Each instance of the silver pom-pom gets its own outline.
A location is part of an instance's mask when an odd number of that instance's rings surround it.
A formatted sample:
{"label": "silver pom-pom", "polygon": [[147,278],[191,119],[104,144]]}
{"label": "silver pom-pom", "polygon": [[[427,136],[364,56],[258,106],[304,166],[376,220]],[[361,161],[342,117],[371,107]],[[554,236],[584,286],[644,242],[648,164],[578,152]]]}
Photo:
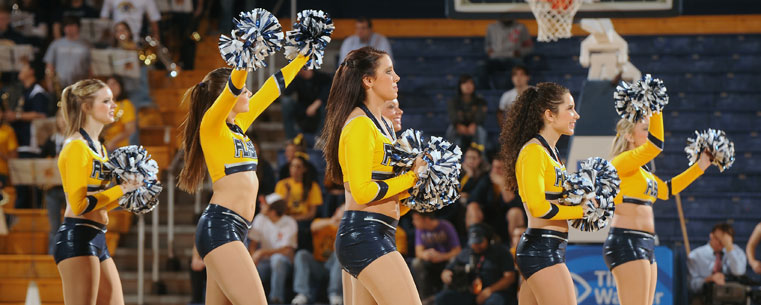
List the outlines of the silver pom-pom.
{"label": "silver pom-pom", "polygon": [[[620,190],[620,180],[618,176],[617,171],[610,161],[598,157],[594,157],[580,162],[580,168],[578,172],[568,176],[564,183],[564,197],[561,202],[568,205],[583,205],[584,215],[582,219],[574,219],[568,221],[570,225],[582,231],[597,231],[607,226],[608,223],[612,216],[615,209],[614,199]],[[590,199],[595,199],[598,204],[597,208]]]}
{"label": "silver pom-pom", "polygon": [[113,151],[106,165],[118,183],[125,180],[137,179],[142,181],[142,186],[133,191],[127,193],[119,198],[119,205],[126,210],[136,214],[145,214],[153,210],[158,204],[158,196],[162,190],[162,186],[157,176],[158,172],[158,166],[155,160],[150,159],[150,156],[142,146],[131,145],[119,148]]}
{"label": "silver pom-pom", "polygon": [[307,56],[311,59],[304,66],[308,69],[319,69],[323,62],[323,58],[326,46],[331,40],[330,36],[335,28],[332,19],[324,12],[320,10],[303,10],[297,14],[297,21],[293,25],[293,30],[286,32],[285,49],[285,55],[287,59],[292,60],[300,54]]}
{"label": "silver pom-pom", "polygon": [[638,80],[632,84],[623,81],[617,86],[614,94],[615,108],[618,114],[623,118],[635,123],[649,117],[654,113],[661,112],[665,105],[668,104],[669,99],[666,88],[661,80],[653,77],[647,73],[642,79]]}
{"label": "silver pom-pom", "polygon": [[281,25],[276,17],[266,10],[258,8],[248,12],[241,12],[238,19],[234,19],[235,24],[230,37],[223,35],[220,36],[219,45],[220,52],[226,63],[238,69],[257,69],[266,66],[265,58],[274,53],[282,47],[282,43],[284,36]]}
{"label": "silver pom-pom", "polygon": [[727,138],[725,132],[721,130],[707,129],[709,130],[701,132],[695,131],[695,138],[687,138],[688,144],[684,150],[688,156],[690,167],[699,160],[701,154],[705,149],[712,155],[713,159],[712,164],[716,165],[721,172],[731,167],[734,162],[735,158],[734,143]]}
{"label": "silver pom-pom", "polygon": [[410,191],[410,197],[403,203],[410,208],[420,212],[431,212],[442,208],[458,200],[460,186],[459,179],[462,153],[459,147],[450,143],[439,137],[431,137],[427,142],[420,131],[407,129],[394,144],[395,150],[391,157],[391,163],[395,168],[396,173],[411,169],[417,155],[422,155],[422,159],[428,164],[425,168],[419,169],[417,182]]}

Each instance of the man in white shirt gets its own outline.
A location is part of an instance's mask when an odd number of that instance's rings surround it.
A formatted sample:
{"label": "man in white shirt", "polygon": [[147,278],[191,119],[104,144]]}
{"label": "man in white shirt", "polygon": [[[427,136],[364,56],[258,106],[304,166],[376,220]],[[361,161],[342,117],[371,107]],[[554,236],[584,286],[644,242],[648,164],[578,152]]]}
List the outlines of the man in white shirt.
{"label": "man in white shirt", "polygon": [[110,18],[114,24],[124,21],[128,24],[133,33],[133,38],[136,42],[140,40],[140,35],[142,28],[144,14],[147,14],[151,25],[151,35],[154,39],[159,40],[159,32],[158,21],[162,18],[154,0],[105,0],[102,7],[100,15],[101,18]]}
{"label": "man in white shirt", "polygon": [[43,59],[47,66],[47,70],[56,74],[60,83],[61,87],[66,87],[78,81],[89,77],[90,73],[90,63],[91,59],[90,52],[90,45],[80,38],[80,20],[76,17],[65,17],[63,20],[64,37],[57,39],[51,43],[46,52]]}
{"label": "man in white shirt", "polygon": [[294,252],[297,246],[297,223],[292,217],[284,215],[287,205],[280,195],[274,193],[265,197],[265,201],[260,204],[261,211],[254,219],[249,235],[251,242],[249,249],[263,283],[270,281],[270,290],[269,299],[270,303],[282,303],[285,299],[286,278],[292,269]]}
{"label": "man in white shirt", "polygon": [[506,92],[501,96],[498,108],[497,117],[499,125],[501,126],[505,119],[507,111],[521,93],[523,93],[529,86],[530,74],[527,68],[521,65],[513,67],[511,74],[511,78],[514,88]]}
{"label": "man in white shirt", "polygon": [[374,32],[372,28],[372,22],[369,18],[361,17],[356,19],[355,28],[355,34],[346,38],[342,43],[339,55],[339,64],[343,62],[349,52],[366,46],[369,46],[379,50],[385,51],[393,61],[391,46],[387,38],[380,34]]}
{"label": "man in white shirt", "polygon": [[689,284],[690,292],[694,294],[700,294],[706,284],[720,285],[721,286],[726,284],[728,276],[741,276],[745,274],[747,260],[743,249],[733,243],[734,230],[732,226],[726,223],[721,223],[714,226],[709,236],[709,243],[697,248],[690,252],[688,260]]}

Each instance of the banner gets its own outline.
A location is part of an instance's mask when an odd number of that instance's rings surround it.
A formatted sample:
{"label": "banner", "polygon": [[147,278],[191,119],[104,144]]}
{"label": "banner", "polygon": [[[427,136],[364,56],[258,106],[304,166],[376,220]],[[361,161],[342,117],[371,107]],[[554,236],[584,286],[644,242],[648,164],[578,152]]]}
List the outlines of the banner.
{"label": "banner", "polygon": [[[605,263],[602,254],[602,244],[594,245],[571,245],[567,247],[566,263],[571,273],[576,290],[578,305],[586,305],[619,304],[615,280]],[[674,305],[673,282],[674,269],[673,252],[665,246],[658,246],[655,250],[656,260],[658,268],[658,280],[653,305]]]}

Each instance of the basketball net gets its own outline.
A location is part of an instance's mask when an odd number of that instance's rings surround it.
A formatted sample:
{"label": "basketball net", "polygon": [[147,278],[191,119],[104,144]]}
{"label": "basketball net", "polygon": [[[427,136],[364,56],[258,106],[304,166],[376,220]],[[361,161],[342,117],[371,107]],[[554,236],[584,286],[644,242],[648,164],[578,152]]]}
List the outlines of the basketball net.
{"label": "basketball net", "polygon": [[571,38],[571,29],[574,16],[582,4],[582,0],[526,0],[528,3],[537,21],[538,27],[538,32],[537,41],[544,42],[556,41],[561,38]]}

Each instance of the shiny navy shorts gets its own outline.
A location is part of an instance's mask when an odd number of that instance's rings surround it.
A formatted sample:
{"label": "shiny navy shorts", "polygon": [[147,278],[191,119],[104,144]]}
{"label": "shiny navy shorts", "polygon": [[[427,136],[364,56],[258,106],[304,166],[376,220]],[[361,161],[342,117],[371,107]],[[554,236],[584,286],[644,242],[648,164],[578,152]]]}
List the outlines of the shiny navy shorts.
{"label": "shiny navy shorts", "polygon": [[652,264],[654,261],[654,250],[655,244],[654,235],[648,232],[636,230],[619,228],[613,227],[610,231],[608,237],[604,243],[603,252],[604,259],[606,264],[610,270],[624,263],[636,260],[647,260]]}
{"label": "shiny navy shorts", "polygon": [[343,269],[356,278],[362,270],[378,258],[388,253],[397,251],[395,236],[398,220],[382,214],[369,212],[349,210],[344,213],[339,226],[335,243],[335,249],[339,263]]}
{"label": "shiny navy shorts", "polygon": [[105,232],[106,234],[106,225],[91,220],[78,218],[73,218],[65,217],[55,236],[54,259],[57,264],[66,259],[81,256],[94,256],[98,257],[101,263],[111,257],[106,244]]}
{"label": "shiny navy shorts", "polygon": [[242,216],[231,210],[216,204],[209,204],[202,214],[199,220],[196,231],[195,242],[199,255],[203,258],[213,250],[227,243],[237,241],[241,241],[244,245],[248,245],[248,240],[247,236],[248,232],[251,227],[251,222],[245,220]]}
{"label": "shiny navy shorts", "polygon": [[565,263],[565,256],[567,244],[568,233],[551,230],[542,229],[528,228],[522,236],[517,246],[516,253],[516,263],[525,280],[535,273],[545,268],[558,264]]}

